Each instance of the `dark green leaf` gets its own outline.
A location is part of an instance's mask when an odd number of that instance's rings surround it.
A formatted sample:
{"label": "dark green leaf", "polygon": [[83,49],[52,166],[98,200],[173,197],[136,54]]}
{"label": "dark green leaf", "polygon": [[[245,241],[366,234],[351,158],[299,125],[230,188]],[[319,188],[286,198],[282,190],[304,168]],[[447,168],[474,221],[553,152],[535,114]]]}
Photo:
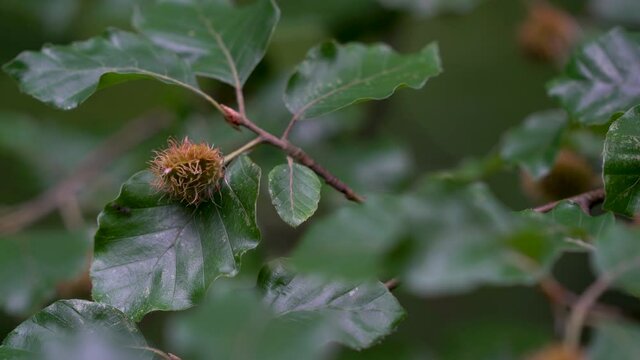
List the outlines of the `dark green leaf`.
{"label": "dark green leaf", "polygon": [[614,359],[625,360],[640,359],[640,344],[637,340],[640,336],[640,328],[637,324],[627,323],[604,322],[597,325],[596,329],[595,338],[589,349],[589,360],[610,360]]}
{"label": "dark green leaf", "polygon": [[546,230],[551,234],[556,233],[564,237],[567,243],[575,245],[569,248],[583,250],[592,248],[590,243],[595,239],[599,238],[607,229],[615,224],[615,216],[609,212],[599,216],[591,216],[586,214],[580,207],[580,206],[569,201],[563,201],[555,207],[552,211],[542,214],[531,210],[523,211],[522,214],[526,216],[536,218],[546,222]]}
{"label": "dark green leaf", "polygon": [[382,344],[377,345],[370,349],[362,351],[343,349],[340,354],[336,359],[339,360],[386,360],[390,359],[399,360],[432,360],[437,359],[429,354],[430,353],[418,347],[409,345],[402,342],[393,341],[389,340],[385,340]]}
{"label": "dark green leaf", "polygon": [[419,53],[407,55],[397,54],[387,46],[382,44],[367,46],[357,43],[342,45],[332,42],[328,42],[312,49],[289,81],[285,94],[285,103],[296,118],[302,119],[320,116],[361,101],[385,99],[392,95],[398,88],[407,86],[414,89],[422,88],[430,77],[436,76],[442,71],[437,45],[433,44],[427,46]]}
{"label": "dark green leaf", "polygon": [[[357,141],[352,135],[347,142],[339,143],[334,142],[317,147],[318,159],[321,163],[331,164],[331,169],[337,177],[341,179],[358,191],[363,192],[370,191],[378,193],[385,193],[397,188],[410,179],[414,169],[414,161],[411,151],[406,143],[389,139],[380,138]],[[295,129],[302,129],[305,125],[315,120],[308,120]]]}
{"label": "dark green leaf", "polygon": [[414,242],[405,265],[406,269],[402,278],[410,289],[419,294],[430,295],[462,292],[486,284],[500,285],[529,284],[549,270],[562,244],[556,237],[547,235],[542,225],[531,219],[521,219],[496,201],[485,187],[478,184],[464,187],[454,186],[432,180],[424,186],[415,197],[410,199],[410,213],[416,226],[413,232]]}
{"label": "dark green leaf", "polygon": [[49,306],[21,324],[6,337],[0,347],[0,355],[3,359],[64,360],[111,360],[115,359],[124,360],[137,360],[154,359],[153,353],[140,349],[147,346],[143,337],[133,324],[126,317],[123,313],[107,305],[80,300],[61,300]]}
{"label": "dark green leaf", "polygon": [[379,0],[382,5],[392,8],[405,10],[415,15],[416,14],[429,17],[445,13],[465,13],[470,11],[484,0]]}
{"label": "dark green leaf", "polygon": [[269,173],[269,191],[273,204],[281,218],[291,226],[296,227],[305,221],[314,214],[317,209],[320,198],[320,192],[322,184],[314,172],[308,168],[298,164],[291,163],[277,166]]}
{"label": "dark green leaf", "polygon": [[263,269],[259,277],[258,285],[263,292],[265,300],[278,315],[295,316],[299,314],[312,314],[327,319],[332,328],[332,340],[356,349],[368,348],[393,331],[405,313],[395,298],[381,282],[375,282],[352,284],[332,281],[328,281],[316,276],[304,276],[295,274],[281,262],[274,262]]}
{"label": "dark green leaf", "polygon": [[640,231],[623,225],[609,227],[595,242],[596,247],[593,257],[594,266],[597,272],[602,276],[608,277],[614,281],[615,286],[637,296],[640,296],[640,243],[638,240],[640,237]]}
{"label": "dark green leaf", "polygon": [[386,255],[393,250],[399,241],[406,225],[400,200],[393,197],[375,197],[371,196],[363,205],[351,205],[335,212],[330,216],[314,222],[310,228],[304,235],[293,254],[292,261],[300,271],[322,273],[326,275],[359,279],[372,279],[384,271]]}
{"label": "dark green leaf", "polygon": [[33,231],[4,236],[0,237],[0,308],[11,314],[18,315],[24,315],[36,310],[54,295],[56,285],[64,281],[69,281],[80,275],[87,265],[91,242],[87,234],[56,231]]}
{"label": "dark green leaf", "polygon": [[590,0],[590,7],[597,16],[605,20],[613,23],[634,24],[640,24],[640,2],[633,0]]}
{"label": "dark green leaf", "polygon": [[136,320],[140,320],[146,313],[156,310],[178,310],[190,307],[202,296],[210,283],[220,276],[234,276],[238,271],[240,258],[243,253],[256,247],[260,238],[259,230],[256,224],[255,209],[259,188],[260,170],[247,156],[239,158],[228,168],[220,191],[212,202],[204,203],[195,208],[169,199],[151,186],[152,174],[146,171],[136,174],[124,184],[118,198],[106,206],[99,218],[99,227],[96,237],[94,261],[92,267],[93,295],[96,300],[115,306]]}
{"label": "dark green leaf", "polygon": [[356,285],[350,285],[294,274],[279,261],[261,271],[258,284],[263,299],[252,289],[233,290],[230,286],[217,286],[209,297],[193,312],[182,315],[170,326],[169,339],[179,353],[186,358],[197,360],[211,359],[211,354],[216,354],[216,358],[224,359],[299,360],[325,359],[331,344],[339,342],[355,348],[368,347],[392,331],[404,313],[397,301],[382,284],[376,282]]}
{"label": "dark green leaf", "polygon": [[640,103],[640,85],[636,80],[640,75],[640,39],[637,35],[628,33],[619,28],[581,46],[565,69],[564,75],[549,84],[549,94],[560,101],[566,110],[581,123],[588,125],[599,125],[607,123],[612,115],[617,112],[626,110]]}
{"label": "dark green leaf", "polygon": [[195,311],[179,315],[169,327],[168,340],[183,358],[194,360],[210,360],[214,355],[215,359],[236,360],[254,359],[267,360],[321,360],[326,352],[329,329],[322,319],[306,314],[299,318],[292,316],[277,317],[260,299],[255,292],[248,290],[232,290],[219,286]]}
{"label": "dark green leaf", "polygon": [[214,78],[237,87],[241,87],[264,55],[268,44],[279,18],[279,10],[273,0],[259,0],[248,6],[236,8],[227,0],[166,0],[156,1],[153,5],[142,7],[134,17],[134,26],[150,38],[158,45],[180,55],[192,64],[194,71],[200,75]]}
{"label": "dark green leaf", "polygon": [[506,134],[503,140],[501,151],[501,155],[506,161],[520,165],[526,171],[533,177],[537,179],[547,174],[550,170],[554,162],[559,149],[561,137],[567,125],[567,117],[565,112],[560,110],[551,110],[533,114],[526,118],[521,126],[512,130]]}
{"label": "dark green leaf", "polygon": [[479,185],[463,186],[442,181],[431,180],[421,190],[398,197],[370,197],[364,205],[345,208],[326,218],[316,222],[304,236],[293,254],[293,261],[301,271],[316,272],[339,277],[365,279],[377,276],[395,268],[409,289],[420,294],[454,293],[472,289],[485,284],[503,285],[532,283],[549,269],[563,245],[559,237],[546,231],[544,221],[519,217],[496,201],[485,187]]}
{"label": "dark green leaf", "polygon": [[[520,310],[517,314],[509,316],[505,322],[500,315],[486,311],[492,315],[489,319],[481,315],[467,315],[452,321],[440,334],[445,339],[444,343],[439,345],[436,351],[438,355],[437,360],[532,360],[529,355],[554,340],[547,326],[544,322],[531,321],[530,314],[525,314]],[[521,309],[519,306],[514,304],[514,307]]]}
{"label": "dark green leaf", "polygon": [[166,83],[197,89],[198,85],[188,65],[173,53],[157,47],[147,40],[135,34],[112,29],[102,36],[64,46],[45,46],[40,52],[26,51],[4,66],[4,70],[17,80],[22,91],[41,101],[62,109],[68,110],[76,107],[99,89],[125,81],[144,78],[154,78]]}
{"label": "dark green leaf", "polygon": [[628,216],[632,216],[640,210],[640,146],[640,107],[635,107],[626,113],[612,124],[606,136],[603,159],[604,157],[603,171],[606,195],[604,208]]}

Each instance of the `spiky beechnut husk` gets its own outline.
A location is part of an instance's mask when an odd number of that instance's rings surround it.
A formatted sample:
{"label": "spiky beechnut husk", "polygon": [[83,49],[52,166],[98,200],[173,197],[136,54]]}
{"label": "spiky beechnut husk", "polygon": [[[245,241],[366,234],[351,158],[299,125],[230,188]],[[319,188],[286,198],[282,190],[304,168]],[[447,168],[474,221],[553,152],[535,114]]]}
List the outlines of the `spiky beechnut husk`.
{"label": "spiky beechnut husk", "polygon": [[172,199],[191,205],[197,205],[203,202],[212,200],[219,180],[224,176],[224,158],[219,150],[205,143],[193,144],[185,137],[181,143],[171,138],[168,142],[168,148],[160,151],[156,151],[154,159],[150,162],[150,168],[155,177],[153,186],[166,194]]}

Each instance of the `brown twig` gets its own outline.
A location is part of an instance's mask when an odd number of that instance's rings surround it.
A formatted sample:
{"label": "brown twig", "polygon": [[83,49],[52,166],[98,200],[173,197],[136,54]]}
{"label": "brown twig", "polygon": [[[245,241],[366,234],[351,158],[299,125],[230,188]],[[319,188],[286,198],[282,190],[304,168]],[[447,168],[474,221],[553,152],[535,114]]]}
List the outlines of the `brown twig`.
{"label": "brown twig", "polygon": [[596,204],[603,201],[605,197],[605,191],[602,187],[598,189],[592,190],[569,198],[553,202],[534,208],[534,211],[542,213],[548,212],[554,209],[557,205],[563,201],[567,201],[572,202],[580,206],[580,207],[585,213],[589,214],[592,207]]}
{"label": "brown twig", "polygon": [[384,286],[390,291],[392,291],[398,288],[400,285],[401,284],[399,280],[395,278],[392,278],[384,283]]}
{"label": "brown twig", "polygon": [[598,298],[608,289],[613,278],[609,276],[601,276],[583,293],[574,306],[566,325],[564,344],[569,348],[578,350],[580,342],[583,325],[585,320],[591,309],[596,303]]}
{"label": "brown twig", "polygon": [[76,169],[66,178],[36,197],[24,203],[0,218],[0,234],[7,234],[17,232],[56,210],[60,204],[64,202],[66,198],[75,194],[86,184],[99,175],[106,166],[138,144],[151,137],[169,125],[171,119],[166,115],[155,113],[154,114],[136,119],[128,123],[122,128],[111,136],[85,157]]}
{"label": "brown twig", "polygon": [[[617,308],[597,303],[597,299],[608,287],[609,282],[607,277],[601,277],[588,289],[584,292],[582,296],[578,296],[566,288],[554,278],[550,275],[540,280],[539,284],[543,292],[555,306],[567,307],[572,309],[570,317],[566,325],[565,332],[565,344],[575,350],[578,346],[582,325],[585,321],[588,315],[599,315],[609,317],[618,317],[622,315]],[[535,208],[534,211],[542,213],[548,212],[555,208],[561,201],[569,201],[575,203],[580,207],[582,211],[589,215],[594,204],[604,200],[605,194],[605,190],[601,188],[577,195],[564,200],[557,201]]]}
{"label": "brown twig", "polygon": [[159,356],[165,360],[181,360],[179,357],[173,354],[164,352],[164,351],[155,348],[149,347],[132,346],[128,348],[139,350],[147,351],[155,354]]}
{"label": "brown twig", "polygon": [[324,179],[326,183],[338,191],[344,194],[347,199],[360,203],[364,202],[364,198],[354,191],[330,172],[319,164],[305,152],[300,148],[294,145],[288,141],[277,137],[261,128],[246,117],[243,116],[235,110],[225,105],[221,105],[224,111],[224,115],[227,122],[234,126],[239,126],[244,127],[258,135],[262,141],[280,149],[299,163],[311,169],[319,176]]}

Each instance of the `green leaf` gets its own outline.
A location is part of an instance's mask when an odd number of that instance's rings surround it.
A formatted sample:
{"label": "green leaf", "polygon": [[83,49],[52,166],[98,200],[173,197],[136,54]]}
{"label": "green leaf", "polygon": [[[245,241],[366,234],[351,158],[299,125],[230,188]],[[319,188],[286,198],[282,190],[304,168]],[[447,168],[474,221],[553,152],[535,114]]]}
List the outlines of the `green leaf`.
{"label": "green leaf", "polygon": [[314,222],[309,229],[303,236],[292,256],[292,262],[300,271],[324,274],[333,277],[342,277],[352,279],[372,279],[384,272],[388,255],[397,245],[406,225],[401,200],[394,197],[380,197],[370,196],[365,203],[360,205],[352,204],[335,212],[329,216]]}
{"label": "green leaf", "polygon": [[599,17],[609,22],[616,24],[640,24],[640,3],[635,0],[590,0],[590,9]]}
{"label": "green leaf", "polygon": [[258,281],[258,292],[253,289],[232,289],[230,285],[216,287],[203,303],[194,311],[178,315],[169,328],[169,340],[178,353],[185,358],[196,360],[211,359],[211,354],[216,354],[216,358],[234,360],[239,359],[288,360],[327,359],[326,355],[334,343],[338,342],[354,348],[368,347],[391,332],[404,315],[403,309],[385,287],[378,282],[353,285],[295,274],[279,260],[261,270]]}
{"label": "green leaf", "polygon": [[632,216],[640,210],[640,149],[637,145],[640,141],[640,106],[630,110],[612,124],[606,136],[603,157],[603,172],[606,194],[604,208],[627,216]]}
{"label": "green leaf", "polygon": [[430,44],[417,54],[403,55],[397,54],[388,46],[380,44],[369,46],[355,43],[342,45],[332,42],[327,42],[311,50],[304,61],[290,79],[285,94],[285,102],[289,110],[299,119],[317,117],[365,100],[380,100],[390,97],[399,87],[422,88],[428,79],[442,73],[437,44]]}
{"label": "green leaf", "polygon": [[248,6],[236,8],[227,0],[166,0],[156,2],[152,5],[143,7],[135,13],[133,25],[158,45],[185,58],[193,67],[194,71],[200,75],[217,79],[240,89],[264,55],[281,13],[273,0],[259,0]]}
{"label": "green leaf", "polygon": [[640,336],[640,327],[636,324],[621,322],[615,323],[609,321],[597,324],[596,328],[595,337],[589,349],[589,360],[632,359],[636,359],[640,358],[640,344],[637,340]]}
{"label": "green leaf", "polygon": [[212,281],[221,276],[233,276],[238,272],[240,258],[243,253],[256,247],[260,239],[260,233],[256,223],[255,207],[259,189],[260,169],[247,157],[243,156],[234,161],[227,171],[222,185],[213,202],[204,203],[195,208],[170,200],[150,185],[154,177],[147,170],[136,174],[124,184],[118,198],[106,206],[99,218],[99,227],[96,237],[94,261],[92,266],[93,294],[95,300],[115,306],[136,320],[140,320],[147,313],[156,310],[178,310],[188,308],[201,298]]}
{"label": "green leaf", "polygon": [[558,233],[564,237],[568,244],[574,244],[569,249],[577,249],[581,250],[590,249],[593,241],[598,238],[610,227],[615,225],[615,216],[610,212],[597,216],[586,215],[580,206],[569,201],[563,201],[557,205],[554,209],[549,212],[542,214],[529,209],[521,213],[525,216],[536,218],[546,222],[546,227],[550,234]]}
{"label": "green leaf", "polygon": [[143,337],[133,324],[119,311],[107,305],[81,300],[61,300],[49,306],[21,324],[6,337],[0,347],[0,355],[2,359],[67,360],[106,359],[137,360],[154,359],[153,354],[139,348],[147,346]]}
{"label": "green leaf", "polygon": [[361,349],[369,347],[378,342],[383,337],[391,333],[405,316],[405,312],[394,297],[381,282],[373,282],[354,284],[326,280],[320,277],[297,275],[281,261],[276,261],[263,269],[259,276],[258,285],[264,294],[264,299],[275,312],[279,315],[295,316],[299,314],[311,314],[326,318],[331,325],[332,341],[338,342],[355,349]]}
{"label": "green leaf", "polygon": [[472,10],[484,0],[379,0],[382,5],[391,8],[405,10],[411,13],[429,17],[445,13],[457,13],[457,14],[470,12]]}
{"label": "green leaf", "polygon": [[504,137],[501,149],[501,155],[506,161],[520,165],[523,169],[533,177],[537,179],[546,175],[550,170],[554,162],[559,149],[561,137],[568,124],[566,113],[560,110],[550,110],[533,114],[526,118],[522,125],[508,132]]}
{"label": "green leaf", "polygon": [[[327,142],[317,148],[318,162],[331,164],[331,169],[337,177],[344,181],[357,191],[364,192],[386,193],[403,186],[412,177],[415,163],[412,152],[407,143],[378,136],[372,139],[358,141],[353,134],[347,141],[339,142]],[[303,129],[306,124],[315,120],[309,120],[294,129]]]}
{"label": "green leaf", "polygon": [[324,359],[330,329],[322,319],[309,314],[304,314],[300,317],[289,316],[277,317],[264,303],[253,289],[232,291],[224,287],[218,287],[195,311],[177,315],[168,328],[168,339],[173,349],[185,359],[198,360],[210,360],[215,353],[215,359],[236,360],[254,359],[267,360],[299,360]]}
{"label": "green leaf", "polygon": [[71,280],[79,276],[86,267],[91,243],[89,237],[82,233],[70,233],[59,231],[30,231],[0,237],[0,308],[11,314],[18,315],[26,315],[38,309],[55,294],[55,286],[61,282]]}
{"label": "green leaf", "polygon": [[581,46],[565,69],[564,75],[550,83],[548,87],[549,95],[557,99],[570,114],[580,122],[587,125],[599,125],[606,124],[614,113],[621,111],[626,111],[640,102],[640,85],[636,80],[640,75],[640,37],[617,28],[602,36]]}
{"label": "green leaf", "polygon": [[18,82],[22,91],[46,103],[62,109],[68,110],[76,107],[99,89],[126,81],[144,78],[154,78],[163,82],[193,89],[199,88],[188,65],[173,53],[157,47],[138,35],[118,30],[111,29],[102,36],[64,46],[45,46],[40,52],[26,51],[4,66],[4,70]]}
{"label": "green leaf", "polygon": [[393,271],[400,276],[411,291],[421,295],[429,295],[464,292],[486,284],[501,285],[530,284],[548,271],[564,244],[557,235],[547,233],[544,222],[537,219],[523,218],[505,208],[480,183],[467,186],[439,180],[429,180],[427,184],[418,190],[395,197],[370,197],[364,205],[343,208],[330,216],[314,223],[294,251],[292,261],[300,271],[319,273],[330,276],[351,279],[369,279]]}
{"label": "green leaf", "polygon": [[277,166],[269,173],[269,191],[273,204],[281,218],[295,228],[313,215],[317,209],[320,198],[321,182],[313,171],[306,167],[298,164],[291,163]]}
{"label": "green leaf", "polygon": [[640,243],[638,239],[640,235],[640,230],[627,227],[623,225],[609,227],[595,242],[596,249],[593,253],[593,265],[599,275],[609,277],[614,283],[615,287],[626,291],[636,296],[640,296]]}
{"label": "green leaf", "polygon": [[547,272],[556,258],[562,243],[554,236],[548,236],[542,224],[532,219],[522,219],[507,209],[492,196],[485,186],[478,184],[462,187],[430,180],[411,200],[410,213],[415,225],[412,231],[414,239],[405,262],[405,272],[402,278],[413,292],[424,295],[450,294],[471,290],[485,284],[496,285],[530,284]]}

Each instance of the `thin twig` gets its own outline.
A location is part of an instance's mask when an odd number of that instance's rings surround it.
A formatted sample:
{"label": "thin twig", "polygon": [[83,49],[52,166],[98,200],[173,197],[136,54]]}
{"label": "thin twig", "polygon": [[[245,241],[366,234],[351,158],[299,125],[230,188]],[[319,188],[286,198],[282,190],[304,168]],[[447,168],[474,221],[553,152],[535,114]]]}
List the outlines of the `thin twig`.
{"label": "thin twig", "polygon": [[263,142],[263,140],[261,137],[257,137],[247,143],[234,151],[231,153],[225,156],[224,161],[225,165],[229,163],[235,158],[252,149]]}
{"label": "thin twig", "polygon": [[396,279],[397,278],[392,278],[384,283],[384,286],[390,291],[392,291],[396,289],[400,286],[400,280]]}
{"label": "thin twig", "polygon": [[580,206],[580,207],[585,213],[589,214],[592,207],[596,204],[604,200],[605,196],[605,191],[602,187],[598,189],[592,190],[569,198],[553,202],[534,208],[534,211],[542,213],[548,212],[554,209],[557,205],[563,201],[567,201],[572,202]]}
{"label": "thin twig", "polygon": [[599,297],[608,289],[613,279],[609,276],[601,276],[585,291],[574,306],[566,325],[564,343],[569,349],[578,349],[580,342],[583,325],[590,310],[594,305]]}
{"label": "thin twig", "polygon": [[291,119],[281,137],[282,140],[287,140],[289,135],[298,119],[299,115],[300,114],[295,114]]}
{"label": "thin twig", "polygon": [[179,357],[173,354],[164,352],[164,351],[157,349],[149,347],[130,346],[129,348],[133,349],[146,351],[151,352],[161,357],[166,360],[181,360]]}
{"label": "thin twig", "polygon": [[569,349],[579,349],[582,332],[587,316],[597,303],[598,298],[604,294],[617,279],[629,271],[640,266],[640,257],[636,257],[628,261],[621,263],[612,270],[604,273],[599,276],[580,297],[573,308],[568,321],[566,325],[564,343]]}
{"label": "thin twig", "polygon": [[224,110],[225,119],[231,124],[235,126],[240,126],[244,127],[258,135],[263,141],[284,151],[287,155],[291,157],[299,163],[311,169],[319,176],[324,179],[326,183],[345,195],[346,198],[352,201],[360,203],[364,202],[364,198],[354,191],[330,172],[319,164],[305,152],[300,148],[292,144],[288,141],[277,137],[261,128],[253,122],[240,114],[235,110],[224,105],[221,105]]}
{"label": "thin twig", "polygon": [[7,234],[17,232],[56,210],[61,200],[73,195],[82,189],[84,185],[88,183],[100,174],[104,168],[132,148],[156,134],[170,124],[171,120],[168,116],[157,113],[136,119],[128,123],[118,131],[112,135],[82,160],[78,167],[66,178],[36,197],[24,203],[0,218],[0,234]]}

